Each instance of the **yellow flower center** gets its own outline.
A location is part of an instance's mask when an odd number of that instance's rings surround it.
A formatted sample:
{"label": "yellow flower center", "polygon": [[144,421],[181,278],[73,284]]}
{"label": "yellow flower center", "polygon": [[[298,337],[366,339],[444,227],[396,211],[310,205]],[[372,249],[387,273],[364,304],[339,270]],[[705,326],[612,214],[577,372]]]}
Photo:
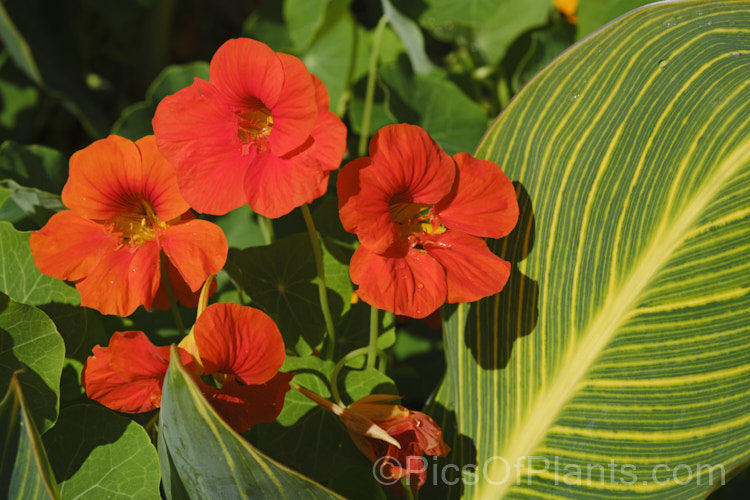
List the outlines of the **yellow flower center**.
{"label": "yellow flower center", "polygon": [[391,219],[401,227],[401,235],[410,241],[412,247],[423,250],[422,243],[420,235],[429,235],[440,234],[448,230],[438,222],[433,213],[433,209],[432,205],[416,203],[402,202],[391,202],[390,207]]}
{"label": "yellow flower center", "polygon": [[255,146],[258,151],[262,151],[268,148],[267,142],[273,126],[273,119],[270,110],[261,104],[257,109],[238,115],[238,135],[243,145],[248,151],[251,146]]}
{"label": "yellow flower center", "polygon": [[425,223],[421,223],[421,229],[424,234],[441,234],[448,230],[446,227],[441,225],[434,227],[432,223],[429,222]]}
{"label": "yellow flower center", "polygon": [[154,239],[162,228],[166,228],[167,224],[159,220],[152,205],[141,198],[138,202],[138,206],[135,211],[117,216],[110,220],[110,227],[112,232],[119,235],[122,239],[122,245],[136,245],[141,246],[146,242]]}

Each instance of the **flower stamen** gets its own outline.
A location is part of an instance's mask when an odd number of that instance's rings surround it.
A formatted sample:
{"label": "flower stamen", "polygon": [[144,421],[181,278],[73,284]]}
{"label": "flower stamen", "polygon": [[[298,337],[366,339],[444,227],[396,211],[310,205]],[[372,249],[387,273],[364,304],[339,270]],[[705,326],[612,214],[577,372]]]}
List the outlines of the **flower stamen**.
{"label": "flower stamen", "polygon": [[166,228],[167,224],[159,220],[152,205],[145,200],[139,199],[137,208],[132,212],[119,215],[110,220],[108,226],[111,233],[117,235],[121,238],[121,245],[134,245],[141,246],[146,242],[152,240],[157,237],[159,231]]}
{"label": "flower stamen", "polygon": [[262,105],[261,106],[248,112],[238,115],[238,135],[243,145],[243,153],[249,152],[250,147],[254,146],[258,152],[268,149],[268,136],[270,135],[273,125],[273,118],[269,109]]}
{"label": "flower stamen", "polygon": [[393,221],[401,227],[401,237],[407,239],[412,247],[423,251],[421,236],[426,235],[434,235],[443,233],[448,229],[441,224],[433,211],[433,206],[425,204],[396,202],[390,204],[390,212]]}

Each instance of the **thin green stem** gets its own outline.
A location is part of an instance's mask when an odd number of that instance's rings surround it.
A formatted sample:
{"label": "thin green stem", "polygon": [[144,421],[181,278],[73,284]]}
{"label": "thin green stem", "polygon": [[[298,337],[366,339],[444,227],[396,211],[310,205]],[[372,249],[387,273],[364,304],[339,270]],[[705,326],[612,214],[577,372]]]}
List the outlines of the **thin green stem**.
{"label": "thin green stem", "polygon": [[498,81],[495,87],[494,95],[498,113],[506,107],[511,98],[510,80],[506,75],[502,68],[499,68],[498,75]]}
{"label": "thin green stem", "polygon": [[401,482],[405,495],[405,497],[404,495],[405,500],[414,500],[414,496],[413,496],[411,488],[408,481],[408,476],[401,478]]}
{"label": "thin green stem", "polygon": [[320,302],[328,336],[328,343],[325,349],[325,359],[332,360],[334,356],[335,346],[335,332],[328,302],[325,274],[321,246],[311,213],[307,204],[303,204],[301,207],[302,212],[308,231],[312,246],[317,273]]}
{"label": "thin green stem", "polygon": [[331,389],[334,400],[340,406],[344,406],[338,389],[337,379],[340,372],[347,363],[360,356],[368,354],[368,347],[362,347],[350,352],[340,359],[335,366],[331,374]]}
{"label": "thin green stem", "polygon": [[384,15],[380,19],[375,29],[371,54],[369,64],[368,76],[364,106],[358,149],[358,156],[365,156],[367,152],[367,148],[374,95],[375,85],[380,47],[384,30],[388,22],[388,18]]}
{"label": "thin green stem", "polygon": [[345,89],[335,106],[335,111],[338,117],[343,117],[347,109],[347,104],[351,98],[352,90],[352,82],[355,70],[359,44],[362,43],[360,34],[358,29],[352,29],[352,35],[351,52],[349,60],[349,68],[347,72]]}
{"label": "thin green stem", "polygon": [[171,32],[172,20],[174,12],[175,0],[157,0],[153,5],[150,16],[148,16],[148,55],[146,58],[147,76],[152,79],[166,64],[170,46],[172,39]]}
{"label": "thin green stem", "polygon": [[160,414],[160,410],[156,410],[154,416],[143,426],[145,430],[151,439],[153,443],[156,443],[156,426]]}
{"label": "thin green stem", "polygon": [[379,354],[378,359],[379,357],[378,369],[381,373],[385,373],[386,372],[387,364],[387,357],[385,352],[383,351],[379,351]]}
{"label": "thin green stem", "polygon": [[161,265],[161,279],[166,291],[170,304],[170,308],[180,336],[184,336],[185,329],[177,305],[168,275],[167,275],[165,258],[163,259]]}
{"label": "thin green stem", "polygon": [[265,241],[266,245],[272,244],[275,240],[275,235],[273,225],[273,221],[267,217],[257,214],[257,220]]}
{"label": "thin green stem", "polygon": [[371,307],[368,351],[367,366],[369,368],[374,368],[377,355],[377,343],[379,331],[379,320],[378,309],[374,307]]}
{"label": "thin green stem", "polygon": [[247,300],[245,299],[245,295],[243,289],[235,284],[237,290],[238,296],[238,298],[240,305],[246,306],[247,304]]}

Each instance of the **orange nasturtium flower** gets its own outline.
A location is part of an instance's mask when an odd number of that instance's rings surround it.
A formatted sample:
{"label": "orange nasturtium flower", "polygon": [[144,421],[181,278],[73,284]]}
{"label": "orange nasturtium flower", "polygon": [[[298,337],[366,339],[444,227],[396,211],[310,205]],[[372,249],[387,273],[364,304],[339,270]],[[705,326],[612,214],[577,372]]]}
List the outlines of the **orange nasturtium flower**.
{"label": "orange nasturtium flower", "polygon": [[298,385],[292,384],[303,394],[340,418],[356,446],[378,467],[374,470],[379,474],[378,480],[383,484],[389,485],[395,495],[404,496],[399,482],[400,478],[407,478],[414,496],[425,482],[427,469],[422,458],[423,454],[442,457],[447,455],[451,448],[443,441],[441,429],[433,419],[422,412],[409,410],[402,405],[389,404],[401,398],[394,395],[374,394],[366,396],[343,408]]}
{"label": "orange nasturtium flower", "polygon": [[463,152],[450,157],[420,127],[401,124],[384,127],[370,141],[368,157],[356,159],[344,166],[339,174],[337,184],[340,217],[345,229],[357,235],[361,244],[351,258],[350,275],[362,300],[378,308],[399,314],[419,318],[426,317],[446,302],[471,302],[499,292],[508,280],[511,265],[490,251],[482,237],[498,238],[509,234],[518,220],[518,206],[514,189],[510,181],[494,162],[476,159]]}
{"label": "orange nasturtium flower", "polygon": [[570,24],[577,24],[577,16],[576,16],[578,5],[578,0],[553,0],[553,4],[556,9],[561,13],[566,16],[566,18]]}
{"label": "orange nasturtium flower", "polygon": [[[138,331],[114,332],[107,347],[95,346],[85,364],[82,374],[82,383],[88,397],[99,402],[110,409],[128,413],[139,413],[151,411],[160,407],[163,381],[169,365],[170,346],[154,346],[143,332]],[[181,360],[184,366],[191,366],[194,360],[186,350],[180,348]]]}
{"label": "orange nasturtium flower", "polygon": [[187,305],[194,305],[199,290],[209,275],[218,272],[225,263],[228,247],[223,231],[215,224],[195,218],[179,191],[174,169],[158,151],[153,136],[147,136],[135,142],[113,135],[92,144],[71,156],[69,178],[62,192],[62,202],[70,209],[53,215],[44,227],[31,235],[30,246],[36,265],[44,274],[65,280],[74,281],[81,296],[81,305],[93,308],[105,314],[128,316],[141,304],[150,309],[156,297],[156,305],[168,306],[159,296],[165,295],[161,271],[162,260],[177,298]]}
{"label": "orange nasturtium flower", "polygon": [[325,85],[307,70],[301,60],[293,56],[275,52],[263,43],[250,39],[232,39],[223,44],[213,56],[209,69],[209,81],[196,78],[193,84],[162,100],[156,110],[153,125],[159,149],[177,168],[179,185],[183,195],[196,211],[220,215],[246,204],[261,215],[277,218],[325,193],[330,171],[338,168],[346,148],[346,127],[336,115],[328,110],[329,100]]}
{"label": "orange nasturtium flower", "polygon": [[[275,420],[282,408],[292,375],[278,371],[285,359],[284,344],[280,333],[273,320],[260,310],[231,303],[216,303],[206,308],[195,323],[193,330],[184,340],[179,349],[182,363],[194,376],[197,383],[207,400],[229,425],[239,432],[243,432],[256,424]],[[163,381],[169,365],[170,347],[154,347],[143,332],[115,332],[108,347],[96,346],[85,364],[82,375],[82,383],[89,397],[114,410],[133,413],[146,412],[160,407]],[[220,383],[220,387],[209,386],[198,377],[202,374],[213,375]]]}

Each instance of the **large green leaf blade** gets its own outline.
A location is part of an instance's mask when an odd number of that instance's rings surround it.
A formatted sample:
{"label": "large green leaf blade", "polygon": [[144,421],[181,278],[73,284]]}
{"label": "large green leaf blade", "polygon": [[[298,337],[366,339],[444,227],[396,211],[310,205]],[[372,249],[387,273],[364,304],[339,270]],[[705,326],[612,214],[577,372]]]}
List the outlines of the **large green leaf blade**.
{"label": "large green leaf blade", "polygon": [[207,402],[190,376],[178,362],[179,356],[173,347],[172,360],[164,381],[159,427],[160,437],[160,457],[163,472],[168,476],[165,486],[169,498],[181,498],[187,495],[191,498],[340,498],[334,493],[263,455],[250,445],[221,419]]}
{"label": "large green leaf blade", "polygon": [[519,226],[508,239],[493,243],[494,249],[513,263],[512,281],[500,295],[447,311],[448,380],[437,401],[457,414],[456,435],[472,439],[480,483],[465,486],[464,494],[486,498],[568,497],[573,498],[701,498],[734,467],[750,458],[750,272],[750,208],[750,89],[748,85],[750,40],[744,34],[750,21],[750,8],[746,2],[664,2],[632,12],[570,49],[530,82],[488,132],[476,154],[497,162],[516,181],[523,212]]}
{"label": "large green leaf blade", "polygon": [[0,494],[3,498],[26,499],[37,499],[42,498],[59,499],[60,495],[55,478],[40,437],[26,404],[22,388],[15,373],[11,379],[8,389],[3,400],[0,400]]}

